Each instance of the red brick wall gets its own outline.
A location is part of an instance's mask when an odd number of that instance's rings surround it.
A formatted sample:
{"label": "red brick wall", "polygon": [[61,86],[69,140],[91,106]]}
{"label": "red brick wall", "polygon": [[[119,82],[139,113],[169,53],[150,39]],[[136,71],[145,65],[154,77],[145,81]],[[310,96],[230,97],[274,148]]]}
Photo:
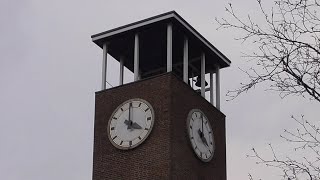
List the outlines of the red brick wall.
{"label": "red brick wall", "polygon": [[[95,112],[94,146],[93,163],[93,180],[112,179],[211,179],[226,180],[225,147],[225,124],[224,115],[213,107],[200,96],[184,83],[176,78],[173,74],[168,73],[153,78],[147,79],[102,91],[96,93]],[[129,150],[120,150],[114,147],[109,141],[107,135],[107,126],[109,118],[114,110],[123,102],[132,98],[141,98],[146,100],[153,106],[155,113],[155,121],[153,129],[146,141],[136,148]],[[207,115],[214,130],[214,134],[217,147],[213,158],[209,163],[205,163],[199,160],[193,152],[192,148],[189,141],[186,127],[186,123],[188,112],[194,108],[199,108]]]}

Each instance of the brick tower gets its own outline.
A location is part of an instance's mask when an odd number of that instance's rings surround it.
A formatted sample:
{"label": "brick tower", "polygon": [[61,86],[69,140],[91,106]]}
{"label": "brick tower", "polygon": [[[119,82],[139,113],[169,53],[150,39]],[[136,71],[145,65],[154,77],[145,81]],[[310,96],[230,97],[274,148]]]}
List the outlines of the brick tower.
{"label": "brick tower", "polygon": [[[104,32],[92,36],[93,42],[103,49],[102,90],[96,93],[95,110],[93,169],[93,180],[116,179],[207,179],[226,180],[226,153],[225,130],[225,116],[220,110],[220,69],[230,66],[230,60],[225,56],[174,11],[153,17]],[[109,54],[120,63],[120,76],[119,86],[106,89],[107,54]],[[134,82],[123,84],[124,66],[134,73]],[[209,102],[206,98],[206,91],[208,96]],[[206,73],[209,83],[206,82]]]}

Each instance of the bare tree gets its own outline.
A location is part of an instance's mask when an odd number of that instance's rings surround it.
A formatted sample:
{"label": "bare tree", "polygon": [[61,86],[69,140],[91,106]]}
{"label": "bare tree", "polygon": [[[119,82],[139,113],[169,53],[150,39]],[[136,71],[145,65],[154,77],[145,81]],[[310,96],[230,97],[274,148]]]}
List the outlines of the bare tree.
{"label": "bare tree", "polygon": [[[220,28],[235,29],[240,31],[244,34],[236,39],[247,43],[251,43],[258,49],[250,54],[244,56],[255,63],[249,70],[241,70],[248,75],[248,81],[241,83],[240,87],[234,90],[228,91],[227,95],[233,99],[261,83],[269,83],[270,90],[278,91],[281,97],[285,97],[289,95],[295,95],[304,97],[314,101],[320,102],[320,14],[320,0],[276,0],[273,8],[269,12],[265,9],[261,0],[256,0],[260,8],[264,21],[257,24],[249,14],[246,18],[241,18],[234,10],[231,3],[226,9],[231,18],[227,19],[223,18],[215,20],[220,24]],[[269,145],[272,158],[268,158],[262,157],[253,147],[252,154],[247,156],[256,159],[257,164],[262,164],[282,170],[282,178],[287,180],[300,179],[320,180],[320,141],[319,137],[320,131],[319,125],[311,123],[302,116],[298,118],[291,116],[298,126],[295,131],[289,130],[285,130],[281,137],[288,142],[294,145],[294,150],[303,152],[301,158],[293,158],[289,155],[285,158],[280,158],[270,144]],[[253,178],[249,173],[249,180]]]}
{"label": "bare tree", "polygon": [[235,12],[231,4],[226,9],[233,19],[230,21],[224,18],[220,19],[216,18],[216,21],[220,24],[220,28],[234,28],[242,31],[245,35],[236,40],[249,41],[258,47],[258,50],[246,56],[256,62],[256,67],[245,71],[249,78],[249,82],[242,83],[240,88],[227,92],[231,98],[234,98],[258,84],[264,82],[271,82],[270,89],[278,91],[282,97],[289,95],[300,95],[320,102],[320,17],[317,13],[320,9],[320,0],[283,0],[275,1],[275,8],[268,14],[264,8],[261,0],[257,0],[264,19],[262,25],[254,22],[250,16],[246,19],[241,19]]}
{"label": "bare tree", "polygon": [[[300,149],[303,154],[301,158],[293,158],[289,155],[285,158],[279,158],[277,154],[271,144],[268,145],[272,154],[272,158],[268,158],[262,157],[253,147],[252,154],[247,156],[255,159],[257,164],[263,164],[269,167],[274,167],[279,169],[283,172],[282,174],[282,178],[288,180],[286,179],[296,180],[301,179],[320,180],[320,154],[319,150],[320,142],[319,136],[320,134],[320,130],[317,125],[313,124],[306,120],[305,120],[303,116],[299,119],[292,116],[293,120],[298,123],[298,128],[294,131],[288,130],[284,130],[284,134],[280,136],[290,143],[294,143],[295,147],[294,150],[299,151]],[[250,174],[249,174],[250,179],[254,180]]]}

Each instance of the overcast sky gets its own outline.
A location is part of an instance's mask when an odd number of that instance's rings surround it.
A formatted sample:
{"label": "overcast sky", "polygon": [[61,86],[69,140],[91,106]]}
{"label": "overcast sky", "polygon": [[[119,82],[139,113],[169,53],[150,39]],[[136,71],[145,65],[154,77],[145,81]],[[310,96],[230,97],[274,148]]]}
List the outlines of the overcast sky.
{"label": "overcast sky", "polygon": [[[249,173],[268,180],[279,178],[277,172],[257,166],[253,160],[245,157],[253,146],[264,154],[268,154],[267,143],[271,142],[280,155],[288,151],[289,146],[281,140],[279,136],[285,128],[294,128],[295,126],[289,116],[305,114],[307,119],[315,120],[318,115],[319,105],[304,99],[295,97],[281,99],[277,93],[264,91],[264,87],[260,86],[235,100],[226,102],[225,92],[229,89],[235,88],[246,78],[237,67],[248,67],[250,63],[241,57],[241,52],[247,52],[254,48],[248,44],[242,44],[232,39],[240,34],[236,31],[224,30],[215,30],[218,26],[214,19],[216,17],[228,17],[224,7],[231,1],[238,13],[244,16],[248,13],[254,14],[254,19],[259,20],[259,16],[255,0],[244,0],[240,1],[224,0],[215,1],[209,0],[198,1],[184,0],[164,0],[158,1],[142,0],[138,1],[74,0],[0,0],[0,30],[1,34],[0,47],[0,179],[7,180],[91,180],[92,172],[93,130],[94,116],[94,92],[100,90],[102,50],[92,42],[90,36],[100,32],[169,11],[174,10],[178,13],[206,38],[232,61],[231,67],[221,71],[222,100],[222,111],[227,117],[227,164],[228,178],[232,180],[247,179]],[[118,77],[113,75],[118,66],[114,61],[109,61],[108,68],[108,81],[113,85],[117,85]],[[272,5],[271,1],[267,1],[267,6]]]}

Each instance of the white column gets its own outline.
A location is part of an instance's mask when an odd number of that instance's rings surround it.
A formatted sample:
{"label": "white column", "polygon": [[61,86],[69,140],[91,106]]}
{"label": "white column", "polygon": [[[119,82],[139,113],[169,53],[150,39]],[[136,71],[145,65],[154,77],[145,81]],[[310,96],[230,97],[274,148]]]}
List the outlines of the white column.
{"label": "white column", "polygon": [[210,72],[210,102],[213,106],[214,105],[213,92],[213,72]]}
{"label": "white column", "polygon": [[108,51],[107,46],[107,42],[103,44],[103,54],[102,69],[102,83],[101,90],[107,89],[106,88],[106,83],[107,67],[107,55]]}
{"label": "white column", "polygon": [[191,86],[193,90],[194,87],[194,73],[192,71],[191,75],[192,77]]}
{"label": "white column", "polygon": [[140,80],[139,79],[139,38],[138,34],[135,34],[134,43],[134,81]]}
{"label": "white column", "polygon": [[204,98],[205,96],[205,55],[206,54],[202,53],[201,58],[201,94]]}
{"label": "white column", "polygon": [[184,39],[183,55],[183,78],[184,82],[188,84],[188,39],[186,36]]}
{"label": "white column", "polygon": [[171,23],[167,25],[167,72],[171,72],[172,70],[172,25]]}
{"label": "white column", "polygon": [[120,57],[120,74],[119,81],[119,85],[123,85],[123,81],[124,71],[124,58],[122,57]]}
{"label": "white column", "polygon": [[220,72],[219,65],[216,69],[216,108],[220,110]]}

